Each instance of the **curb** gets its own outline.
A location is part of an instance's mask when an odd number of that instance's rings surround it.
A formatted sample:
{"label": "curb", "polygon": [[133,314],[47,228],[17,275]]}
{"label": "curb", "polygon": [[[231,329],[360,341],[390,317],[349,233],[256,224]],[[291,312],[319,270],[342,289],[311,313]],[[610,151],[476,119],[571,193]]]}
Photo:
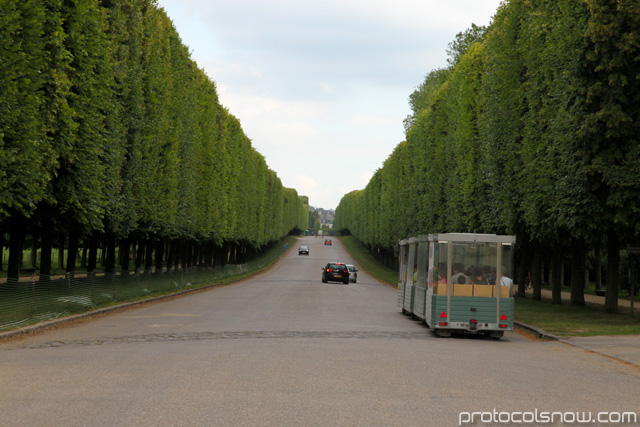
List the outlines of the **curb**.
{"label": "curb", "polygon": [[518,321],[514,321],[514,326],[518,328],[527,332],[532,333],[538,337],[538,338],[542,338],[549,339],[557,341],[562,341],[562,338],[556,336],[548,333],[543,330],[524,323]]}
{"label": "curb", "polygon": [[515,321],[514,325],[525,332],[532,333],[541,339],[547,339],[559,342],[565,345],[611,359],[640,368],[638,363],[613,355],[584,346],[573,343],[564,337],[560,337],[547,333],[543,330],[537,328],[517,321]]}
{"label": "curb", "polygon": [[640,368],[640,364],[639,363],[624,359],[618,356],[616,356],[591,348],[585,346],[579,345],[572,343],[565,339],[558,339],[559,342],[568,346],[588,352],[600,356],[604,357],[633,366],[633,367]]}
{"label": "curb", "polygon": [[170,294],[150,298],[138,301],[124,303],[112,306],[97,309],[74,315],[67,316],[42,322],[5,332],[0,332],[0,341],[7,339],[29,334],[40,332],[63,324],[93,317],[128,308],[147,304],[198,292],[208,290],[212,288],[226,285],[223,283],[216,283],[193,289],[185,290]]}

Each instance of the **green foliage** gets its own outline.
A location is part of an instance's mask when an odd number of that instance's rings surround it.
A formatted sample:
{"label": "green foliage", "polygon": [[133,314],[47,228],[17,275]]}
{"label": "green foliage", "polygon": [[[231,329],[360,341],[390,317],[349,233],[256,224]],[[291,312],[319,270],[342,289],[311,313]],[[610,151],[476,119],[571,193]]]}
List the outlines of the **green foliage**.
{"label": "green foliage", "polygon": [[308,217],[308,228],[315,228],[315,223],[318,218],[319,220],[319,212],[316,210],[312,210],[314,211],[310,211]]}
{"label": "green foliage", "polygon": [[80,237],[105,233],[116,238],[182,241],[197,245],[239,244],[259,248],[278,240],[293,230],[306,228],[308,220],[308,201],[298,196],[296,190],[284,188],[278,176],[269,169],[262,155],[253,148],[237,120],[219,102],[215,83],[194,63],[170,20],[154,0],[78,1],[46,1],[3,1],[0,5],[0,199],[0,219],[15,215],[34,218],[27,226],[36,234],[42,218],[56,227],[55,235],[71,227]]}
{"label": "green foliage", "polygon": [[578,244],[598,238],[619,236],[622,242],[640,238],[640,143],[640,35],[640,5],[636,2],[561,0],[512,0],[500,6],[489,29],[473,27],[450,44],[450,69],[432,71],[410,97],[412,115],[404,122],[408,127],[405,142],[401,142],[364,189],[345,195],[336,210],[336,226],[348,230],[368,247],[381,247],[391,250],[397,241],[408,236],[437,232],[477,232],[517,234],[519,242],[530,241],[550,246],[561,243]]}
{"label": "green foliage", "polygon": [[408,131],[413,125],[415,123],[416,117],[420,112],[429,108],[433,101],[434,96],[438,90],[446,81],[449,78],[451,71],[450,69],[437,69],[427,74],[423,83],[417,87],[415,91],[409,96],[409,104],[412,110],[412,115],[408,116],[404,121],[405,131]]}
{"label": "green foliage", "polygon": [[2,99],[0,103],[0,216],[6,216],[11,211],[28,217],[33,213],[37,204],[47,196],[47,185],[54,173],[55,161],[55,144],[50,136],[55,126],[52,116],[58,114],[63,116],[67,114],[67,107],[61,98],[67,90],[69,84],[63,69],[68,66],[68,59],[62,47],[63,37],[60,28],[60,20],[56,15],[50,16],[48,8],[54,8],[58,2],[52,2],[47,6],[42,1],[3,1],[0,7],[0,92]]}
{"label": "green foliage", "polygon": [[477,26],[476,24],[472,23],[470,28],[463,32],[457,34],[455,40],[450,43],[446,51],[449,56],[447,60],[451,67],[455,67],[459,61],[473,44],[482,40],[486,32],[486,26]]}

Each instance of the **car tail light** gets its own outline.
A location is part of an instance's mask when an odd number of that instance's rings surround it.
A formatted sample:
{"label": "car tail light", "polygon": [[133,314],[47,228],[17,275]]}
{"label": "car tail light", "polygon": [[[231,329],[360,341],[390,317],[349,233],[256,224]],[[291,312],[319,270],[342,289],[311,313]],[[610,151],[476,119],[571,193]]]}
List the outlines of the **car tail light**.
{"label": "car tail light", "polygon": [[327,268],[326,271],[327,272],[332,272],[332,269],[331,268]]}

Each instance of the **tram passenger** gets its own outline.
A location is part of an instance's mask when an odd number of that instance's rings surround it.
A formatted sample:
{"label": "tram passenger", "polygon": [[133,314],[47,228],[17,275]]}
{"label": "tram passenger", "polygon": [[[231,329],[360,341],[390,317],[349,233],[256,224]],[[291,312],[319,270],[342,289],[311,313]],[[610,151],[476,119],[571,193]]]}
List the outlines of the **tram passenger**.
{"label": "tram passenger", "polygon": [[483,277],[482,270],[480,267],[471,265],[469,268],[467,274],[470,278],[472,284],[487,284]]}
{"label": "tram passenger", "polygon": [[438,283],[446,284],[447,282],[447,264],[445,263],[439,263],[438,268]]}
{"label": "tram passenger", "polygon": [[470,283],[470,281],[469,277],[465,275],[464,270],[464,265],[461,263],[454,263],[452,267],[452,283],[457,284],[463,284]]}
{"label": "tram passenger", "polygon": [[484,283],[487,284],[491,285],[495,285],[496,281],[496,272],[495,268],[491,268],[489,265],[485,265],[483,268]]}
{"label": "tram passenger", "polygon": [[508,272],[506,267],[502,265],[501,272],[501,277],[500,282],[501,286],[511,286],[513,282],[511,278],[507,277]]}

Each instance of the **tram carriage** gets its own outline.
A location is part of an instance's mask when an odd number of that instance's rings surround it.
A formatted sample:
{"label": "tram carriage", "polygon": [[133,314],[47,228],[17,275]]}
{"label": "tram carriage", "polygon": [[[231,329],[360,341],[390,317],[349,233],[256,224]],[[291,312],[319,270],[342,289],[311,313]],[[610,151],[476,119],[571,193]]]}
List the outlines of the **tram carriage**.
{"label": "tram carriage", "polygon": [[413,237],[399,242],[399,260],[398,307],[406,314],[423,321],[439,336],[450,336],[452,332],[482,334],[498,338],[502,337],[505,331],[513,331],[514,324],[513,273],[513,260],[515,236],[485,234],[445,233]]}

